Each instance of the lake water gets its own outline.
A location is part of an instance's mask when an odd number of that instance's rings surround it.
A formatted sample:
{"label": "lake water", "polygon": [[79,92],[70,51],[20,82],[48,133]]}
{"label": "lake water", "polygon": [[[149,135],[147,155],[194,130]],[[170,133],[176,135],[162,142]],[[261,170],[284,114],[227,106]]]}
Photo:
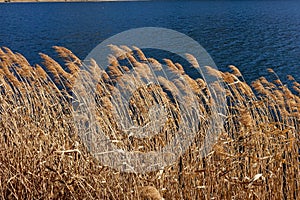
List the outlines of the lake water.
{"label": "lake water", "polygon": [[139,27],[162,27],[172,29],[183,33],[191,37],[204,47],[212,57],[219,69],[226,70],[229,63],[238,66],[249,82],[261,76],[267,76],[266,68],[274,68],[281,78],[286,79],[286,74],[291,74],[300,82],[300,1],[262,1],[165,1],[143,2],[110,2],[88,3],[16,3],[0,4],[0,46],[6,46],[25,55],[31,63],[41,63],[38,52],[43,52],[51,56],[56,55],[51,48],[54,44],[67,47],[82,59],[99,43],[109,37],[126,30]]}

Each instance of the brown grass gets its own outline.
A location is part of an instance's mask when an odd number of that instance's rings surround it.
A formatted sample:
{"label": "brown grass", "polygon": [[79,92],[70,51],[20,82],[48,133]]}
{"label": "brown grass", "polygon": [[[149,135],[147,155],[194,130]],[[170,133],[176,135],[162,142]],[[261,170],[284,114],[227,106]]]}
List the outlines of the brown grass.
{"label": "brown grass", "polygon": [[[131,117],[137,125],[143,126],[151,121],[147,108],[156,103],[166,107],[167,121],[159,132],[154,137],[142,139],[129,137],[121,130],[112,113],[111,95],[118,95],[120,88],[115,88],[114,83],[118,82],[122,76],[126,77],[126,71],[134,66],[136,75],[130,79],[140,84],[140,78],[149,78],[149,66],[156,70],[161,70],[161,64],[155,59],[146,58],[140,49],[133,47],[137,54],[130,53],[128,47],[110,46],[116,55],[110,57],[111,64],[106,72],[100,70],[95,62],[91,62],[90,72],[97,81],[97,113],[102,128],[109,137],[118,142],[118,146],[127,150],[146,152],[158,149],[168,143],[176,133],[180,117],[178,105],[170,100],[169,92],[175,95],[179,87],[182,91],[191,89],[203,118],[199,119],[203,124],[199,128],[197,136],[188,150],[178,158],[176,163],[160,170],[143,174],[120,172],[102,165],[90,154],[82,143],[72,116],[71,92],[82,63],[72,52],[62,47],[53,47],[66,64],[63,66],[45,54],[40,54],[44,61],[42,66],[31,66],[21,54],[14,53],[7,48],[0,49],[0,182],[0,198],[5,199],[162,199],[235,199],[300,199],[300,160],[299,156],[300,86],[290,75],[288,79],[293,82],[294,93],[278,79],[273,83],[264,78],[254,81],[252,85],[255,91],[243,80],[241,72],[235,66],[230,66],[232,73],[220,71],[207,67],[208,71],[222,81],[226,88],[227,112],[223,130],[210,153],[202,159],[200,148],[207,128],[207,120],[215,114],[210,108],[215,104],[210,95],[217,91],[209,91],[204,80],[200,79],[194,80],[187,75],[181,65],[166,59],[166,64],[174,73],[183,74],[185,82],[177,80],[173,83],[162,77],[158,79],[161,85],[143,85],[134,93],[130,102]],[[186,57],[196,69],[200,67],[197,61],[191,54]],[[119,60],[128,59],[133,66],[120,66]],[[273,69],[268,70],[276,75]],[[120,85],[126,87],[126,83]]]}

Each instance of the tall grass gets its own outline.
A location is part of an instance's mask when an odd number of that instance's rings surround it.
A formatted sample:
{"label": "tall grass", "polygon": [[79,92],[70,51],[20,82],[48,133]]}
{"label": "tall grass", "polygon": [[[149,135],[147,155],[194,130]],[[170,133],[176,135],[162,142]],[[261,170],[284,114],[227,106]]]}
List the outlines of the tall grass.
{"label": "tall grass", "polygon": [[[213,101],[212,93],[218,93],[217,81],[215,91],[210,91],[202,78],[194,80],[185,73],[184,67],[165,58],[165,63],[170,70],[183,76],[185,81],[179,80],[172,82],[163,77],[159,77],[159,83],[141,87],[133,93],[129,107],[132,119],[138,125],[143,126],[152,121],[147,108],[155,104],[163,105],[167,110],[164,116],[167,120],[155,136],[143,139],[132,137],[123,132],[112,114],[113,104],[110,95],[117,95],[121,87],[126,87],[126,80],[130,79],[138,83],[142,79],[147,79],[151,74],[151,69],[159,71],[163,65],[153,58],[147,58],[139,48],[133,47],[134,53],[128,53],[120,57],[112,55],[108,58],[110,65],[106,71],[101,70],[93,60],[88,68],[97,82],[97,94],[96,98],[98,119],[102,129],[120,148],[132,151],[149,152],[160,148],[172,140],[180,122],[179,106],[171,99],[178,89],[193,91],[201,117],[197,135],[188,150],[178,158],[176,163],[159,170],[143,174],[121,172],[102,165],[89,152],[79,136],[73,117],[73,108],[71,102],[74,83],[83,64],[72,52],[62,47],[53,47],[65,63],[64,67],[45,54],[39,54],[44,61],[42,66],[38,65],[33,66],[21,55],[3,47],[0,51],[0,193],[1,199],[162,199],[236,199],[300,199],[300,160],[299,156],[300,84],[290,75],[288,79],[293,85],[292,91],[280,81],[273,70],[269,70],[276,79],[272,82],[263,77],[252,82],[251,87],[246,83],[240,71],[234,66],[230,66],[230,72],[223,72],[207,67],[208,71],[225,85],[226,95],[226,115],[223,130],[207,157],[201,157],[201,148],[209,123],[208,119],[215,114],[210,108],[217,103]],[[190,54],[186,57],[195,68],[199,67],[196,59]],[[111,46],[114,51],[132,50],[127,47]],[[133,78],[126,74],[132,67],[136,73]],[[129,60],[129,67],[121,64],[123,59]],[[119,83],[119,88],[114,86]]]}

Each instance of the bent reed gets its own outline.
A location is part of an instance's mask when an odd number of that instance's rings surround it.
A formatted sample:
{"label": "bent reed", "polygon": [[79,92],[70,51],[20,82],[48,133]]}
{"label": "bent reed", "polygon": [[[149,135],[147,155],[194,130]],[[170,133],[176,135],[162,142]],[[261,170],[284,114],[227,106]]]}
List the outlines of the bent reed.
{"label": "bent reed", "polygon": [[[73,109],[72,102],[74,98],[73,87],[83,64],[71,51],[63,47],[53,47],[64,62],[63,66],[47,55],[41,53],[42,65],[31,66],[24,56],[4,47],[0,49],[0,197],[4,199],[163,199],[300,199],[300,147],[299,143],[300,133],[300,84],[291,76],[287,77],[293,86],[292,90],[282,83],[272,69],[268,71],[274,75],[274,81],[270,81],[263,77],[252,82],[251,86],[247,84],[238,68],[230,65],[230,72],[222,72],[210,67],[205,68],[211,76],[215,76],[220,82],[215,82],[214,92],[209,89],[206,82],[202,78],[193,79],[184,71],[185,67],[166,58],[164,63],[172,73],[180,75],[183,79],[171,81],[162,76],[158,77],[158,84],[141,85],[133,94],[129,102],[129,115],[137,126],[150,126],[150,130],[158,132],[155,136],[142,139],[128,136],[120,127],[113,115],[112,95],[118,96],[119,89],[128,87],[126,80],[133,80],[137,84],[151,76],[151,70],[158,71],[162,70],[162,64],[153,58],[147,58],[138,47],[111,46],[113,54],[108,57],[109,66],[105,71],[100,69],[95,61],[91,60],[89,70],[93,78],[97,82],[96,95],[98,121],[106,135],[120,148],[130,151],[137,151],[144,153],[157,150],[171,142],[177,132],[181,121],[178,104],[171,97],[177,95],[176,91],[191,91],[195,98],[186,102],[194,101],[201,116],[197,134],[189,148],[174,164],[159,170],[142,174],[120,172],[102,165],[88,150],[79,136],[73,117]],[[212,98],[212,94],[218,94],[222,83],[226,93],[226,112],[222,131],[209,154],[202,158],[200,148],[211,118],[216,114],[211,108],[218,105]],[[158,116],[167,119],[160,130],[154,129],[148,109],[155,104],[162,105],[167,111]],[[185,56],[194,68],[200,68],[196,58],[191,55]],[[134,68],[134,77],[127,74]],[[123,65],[125,59],[129,65]]]}

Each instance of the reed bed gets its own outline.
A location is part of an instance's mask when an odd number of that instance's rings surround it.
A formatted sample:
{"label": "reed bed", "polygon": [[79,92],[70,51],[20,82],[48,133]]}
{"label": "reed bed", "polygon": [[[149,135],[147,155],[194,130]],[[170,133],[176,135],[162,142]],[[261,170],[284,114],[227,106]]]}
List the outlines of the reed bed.
{"label": "reed bed", "polygon": [[[177,133],[180,122],[178,105],[172,99],[178,89],[191,91],[201,116],[197,134],[188,150],[176,160],[176,163],[158,170],[142,174],[121,172],[102,165],[88,150],[79,136],[73,116],[73,86],[84,63],[69,50],[62,47],[53,47],[64,62],[63,66],[47,55],[39,54],[43,60],[42,65],[31,66],[24,56],[4,47],[0,49],[0,186],[0,195],[2,199],[181,199],[300,199],[300,160],[299,156],[300,85],[292,76],[287,77],[294,87],[290,89],[279,80],[272,68],[268,71],[274,75],[274,81],[270,81],[263,77],[252,82],[251,86],[247,84],[237,67],[231,65],[229,72],[221,72],[209,67],[205,68],[224,85],[226,93],[226,113],[222,131],[209,154],[202,158],[200,148],[211,118],[216,114],[211,108],[218,105],[212,98],[212,93],[218,94],[218,81],[214,91],[210,91],[203,78],[193,79],[185,71],[183,66],[168,59],[164,59],[165,64],[173,73],[182,75],[185,79],[172,82],[163,77],[158,77],[159,83],[138,87],[130,100],[130,116],[137,125],[143,126],[151,122],[148,108],[155,104],[163,105],[166,109],[164,117],[168,119],[161,130],[149,129],[158,132],[155,136],[141,139],[128,136],[121,128],[112,114],[113,105],[111,95],[117,96],[122,87],[127,87],[126,80],[132,79],[136,83],[151,76],[151,68],[159,72],[163,65],[153,58],[147,58],[138,47],[111,46],[113,55],[109,56],[109,65],[106,71],[99,69],[95,61],[91,61],[89,68],[93,78],[97,83],[96,96],[98,121],[102,130],[122,149],[144,153],[156,150],[170,142]],[[197,60],[191,55],[187,55],[187,59],[195,68],[199,67]],[[134,78],[126,74],[130,69],[135,69]],[[120,64],[127,59],[128,66]],[[127,53],[118,57],[119,51]],[[118,82],[119,88],[115,87]]]}

